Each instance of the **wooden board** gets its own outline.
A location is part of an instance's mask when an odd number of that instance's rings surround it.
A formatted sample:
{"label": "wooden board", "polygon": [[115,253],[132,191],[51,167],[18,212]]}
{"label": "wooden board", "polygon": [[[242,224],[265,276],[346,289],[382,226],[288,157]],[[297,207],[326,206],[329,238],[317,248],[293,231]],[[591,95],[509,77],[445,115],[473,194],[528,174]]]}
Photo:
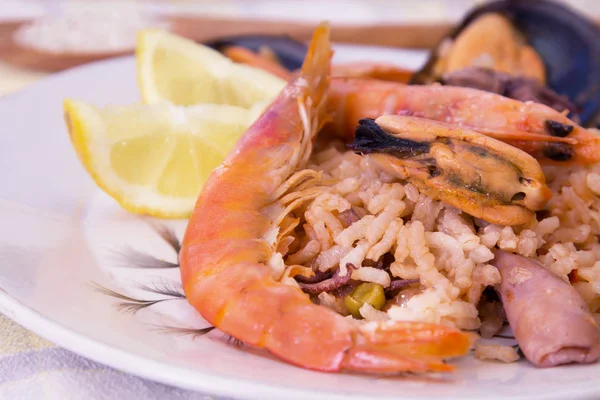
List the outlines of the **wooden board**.
{"label": "wooden board", "polygon": [[[269,20],[240,20],[227,18],[175,16],[168,19],[172,32],[197,41],[202,42],[225,36],[251,34],[285,34],[301,41],[309,41],[316,24],[304,23],[280,22]],[[334,42],[368,45],[374,45],[403,48],[433,48],[452,27],[450,24],[422,25],[346,25],[332,26],[332,38]],[[0,23],[0,60],[21,67],[47,72],[54,72],[101,59],[133,53],[134,49],[120,52],[87,54],[83,53],[60,53],[44,52],[14,44],[11,34],[26,21]]]}
{"label": "wooden board", "polygon": [[0,60],[21,68],[25,68],[45,72],[55,72],[76,66],[99,60],[127,54],[133,51],[87,54],[83,53],[58,53],[38,51],[38,50],[21,46],[15,43],[12,39],[13,33],[27,21],[20,21],[0,24]]}
{"label": "wooden board", "polygon": [[[200,42],[225,36],[251,34],[285,34],[302,41],[309,41],[316,24],[286,21],[282,22],[270,20],[246,20],[231,18],[188,16],[168,16],[172,32]],[[433,48],[452,27],[450,23],[434,24],[392,25],[388,24],[342,25],[332,25],[332,38],[334,42],[368,45],[374,45],[403,48]],[[134,49],[117,53],[98,53],[94,54],[76,53],[71,54],[43,52],[16,45],[11,38],[14,31],[26,21],[0,23],[0,60],[22,67],[49,72],[57,71],[96,60],[132,53]]]}
{"label": "wooden board", "polygon": [[[176,16],[169,19],[171,30],[175,33],[200,42],[231,35],[256,34],[286,34],[298,40],[309,41],[316,24],[252,20],[238,20],[223,18],[193,17]],[[446,25],[404,25],[400,26],[386,25],[332,26],[332,38],[334,42],[412,48],[432,48],[452,26]],[[116,53],[60,53],[44,52],[17,45],[12,39],[13,34],[25,21],[0,23],[0,59],[6,62],[20,67],[47,72],[54,72],[98,60],[133,53],[134,49]]]}
{"label": "wooden board", "polygon": [[[305,41],[309,40],[317,24],[282,22],[267,20],[234,20],[223,18],[204,18],[177,16],[170,19],[172,32],[200,41],[205,41],[224,36],[246,34],[286,34],[298,40]],[[387,46],[409,48],[432,48],[452,26],[448,24],[428,25],[333,25],[331,30],[332,40],[336,42],[344,43]]]}

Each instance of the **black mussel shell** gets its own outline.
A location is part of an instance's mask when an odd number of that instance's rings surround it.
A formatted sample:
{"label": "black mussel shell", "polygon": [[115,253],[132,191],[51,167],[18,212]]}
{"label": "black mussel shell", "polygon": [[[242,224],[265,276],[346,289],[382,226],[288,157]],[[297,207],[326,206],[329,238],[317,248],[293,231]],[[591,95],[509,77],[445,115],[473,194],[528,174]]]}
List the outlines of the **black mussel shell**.
{"label": "black mussel shell", "polygon": [[262,47],[267,47],[276,54],[283,66],[290,71],[298,70],[302,65],[307,49],[307,45],[288,36],[282,35],[240,35],[220,38],[202,43],[208,46],[220,51],[226,47],[231,46],[239,46],[244,47],[256,52]]}
{"label": "black mussel shell", "polygon": [[[566,97],[578,107],[578,113],[570,117],[577,117],[582,125],[591,125],[600,111],[600,31],[591,20],[556,2],[544,0],[502,0],[485,4],[471,11],[463,20],[447,37],[454,38],[469,24],[484,13],[497,12],[509,18],[524,35],[529,43],[540,55],[546,67],[548,86],[557,93]],[[411,84],[421,84],[426,82],[430,76],[435,59],[435,50],[423,68],[414,75]]]}

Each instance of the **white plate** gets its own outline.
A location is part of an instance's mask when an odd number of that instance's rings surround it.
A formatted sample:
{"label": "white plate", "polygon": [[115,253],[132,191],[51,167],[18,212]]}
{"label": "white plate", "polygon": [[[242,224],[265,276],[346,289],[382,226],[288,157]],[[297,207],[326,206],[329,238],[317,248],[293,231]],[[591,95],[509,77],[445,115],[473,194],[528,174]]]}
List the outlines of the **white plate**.
{"label": "white plate", "polygon": [[[90,101],[97,105],[130,103],[138,100],[133,59],[123,58],[85,66],[55,75],[22,92],[0,100],[0,222],[0,310],[18,323],[61,346],[94,360],[136,375],[185,388],[240,398],[280,399],[371,399],[375,397],[413,399],[538,398],[555,399],[596,398],[600,392],[600,365],[537,369],[524,362],[509,364],[479,362],[471,358],[460,360],[458,373],[440,378],[381,378],[312,372],[288,365],[269,357],[242,350],[223,340],[217,331],[197,338],[155,330],[156,326],[201,328],[207,325],[183,299],[158,303],[135,314],[119,311],[117,300],[94,289],[93,282],[131,296],[147,299],[167,298],[138,288],[139,284],[158,285],[168,280],[176,290],[179,278],[178,269],[129,268],[120,264],[134,262],[118,258],[129,246],[168,261],[176,261],[176,253],[148,223],[161,223],[182,235],[185,223],[152,221],[128,214],[96,188],[77,160],[68,138],[62,118],[62,100],[67,97]],[[337,60],[366,59],[393,60],[401,65],[416,67],[424,61],[424,53],[338,46]]]}

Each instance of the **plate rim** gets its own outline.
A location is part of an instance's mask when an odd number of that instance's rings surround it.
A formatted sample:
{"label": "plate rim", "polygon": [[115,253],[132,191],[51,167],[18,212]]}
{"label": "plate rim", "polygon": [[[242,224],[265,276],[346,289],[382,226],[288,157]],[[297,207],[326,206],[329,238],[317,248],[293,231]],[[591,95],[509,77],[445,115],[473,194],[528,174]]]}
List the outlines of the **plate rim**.
{"label": "plate rim", "polygon": [[[208,392],[201,394],[226,396],[246,399],[254,399],[259,393],[261,399],[270,398],[279,399],[283,391],[292,399],[304,399],[308,396],[319,398],[326,394],[321,391],[304,390],[282,386],[269,385],[255,381],[235,379],[236,384],[245,386],[248,390],[241,388],[229,390],[234,379],[225,377],[216,373],[208,373],[190,368],[169,365],[170,374],[160,374],[158,370],[166,365],[162,362],[118,348],[83,334],[37,312],[13,297],[0,286],[0,313],[22,327],[50,341],[59,347],[101,364],[108,366],[122,372],[163,384],[196,392]],[[349,399],[348,395],[328,393],[326,399]],[[176,377],[194,375],[194,379],[180,379]],[[355,399],[368,399],[363,396],[351,396]],[[413,397],[405,397],[406,400],[420,400]],[[202,383],[198,385],[188,384],[192,381]],[[111,360],[121,360],[115,363]],[[387,396],[379,398],[391,398]]]}
{"label": "plate rim", "polygon": [[[362,395],[343,394],[322,390],[307,390],[262,383],[258,381],[229,378],[217,373],[204,372],[190,368],[168,365],[169,374],[160,373],[165,364],[154,359],[126,351],[85,335],[37,312],[13,297],[0,286],[0,313],[24,328],[50,341],[59,347],[96,362],[110,367],[118,371],[156,382],[205,395],[227,396],[233,399],[280,399],[285,392],[286,399],[316,399],[339,400],[349,399],[358,400],[386,399],[423,400],[427,398],[415,397],[405,394],[401,397],[384,395],[373,397]],[[511,400],[539,400],[589,399],[598,394],[600,383],[595,387],[577,388],[569,387],[564,391],[538,395],[524,395],[510,396]],[[461,395],[445,398],[451,400],[467,400],[477,399],[481,397],[467,397]],[[489,397],[490,400],[498,399],[502,397]],[[230,385],[233,381],[237,385]]]}
{"label": "plate rim", "polygon": [[[267,384],[260,381],[248,379],[242,380],[215,373],[170,364],[108,344],[99,339],[80,333],[77,329],[68,327],[56,320],[46,316],[23,303],[0,287],[0,313],[24,328],[50,341],[59,347],[119,371],[156,382],[208,395],[226,396],[238,399],[280,399],[283,393],[288,399],[323,398],[328,400],[349,399],[370,399],[371,397],[361,394],[356,395],[336,393],[328,389],[302,389],[274,384]],[[0,108],[5,107],[14,99],[23,96],[30,95],[49,82],[60,79],[74,72],[101,67],[105,65],[122,63],[135,58],[132,54],[99,61],[67,69],[58,73],[49,75],[22,89],[4,96],[0,97]],[[600,382],[594,387],[571,386],[560,392],[533,396],[529,395],[517,395],[509,397],[514,400],[529,399],[556,399],[573,398],[586,399],[598,394],[600,390]],[[423,400],[423,397],[414,397],[409,394],[399,394],[403,397],[384,395],[376,397],[383,399],[400,398],[406,400]],[[478,397],[466,397],[462,394],[449,399],[474,399]],[[161,371],[166,365],[169,370],[168,375]],[[399,48],[400,51],[413,50]]]}

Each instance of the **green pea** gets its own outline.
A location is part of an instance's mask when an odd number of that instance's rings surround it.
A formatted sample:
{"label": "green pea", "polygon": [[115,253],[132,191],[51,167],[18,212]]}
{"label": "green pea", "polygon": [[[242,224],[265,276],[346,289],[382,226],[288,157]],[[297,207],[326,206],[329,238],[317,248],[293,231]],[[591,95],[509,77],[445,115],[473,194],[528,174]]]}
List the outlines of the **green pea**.
{"label": "green pea", "polygon": [[370,304],[373,308],[380,310],[385,304],[386,300],[383,287],[379,284],[368,282],[359,285],[348,295],[344,299],[348,311],[354,316],[358,318],[362,318],[359,309],[366,303]]}

